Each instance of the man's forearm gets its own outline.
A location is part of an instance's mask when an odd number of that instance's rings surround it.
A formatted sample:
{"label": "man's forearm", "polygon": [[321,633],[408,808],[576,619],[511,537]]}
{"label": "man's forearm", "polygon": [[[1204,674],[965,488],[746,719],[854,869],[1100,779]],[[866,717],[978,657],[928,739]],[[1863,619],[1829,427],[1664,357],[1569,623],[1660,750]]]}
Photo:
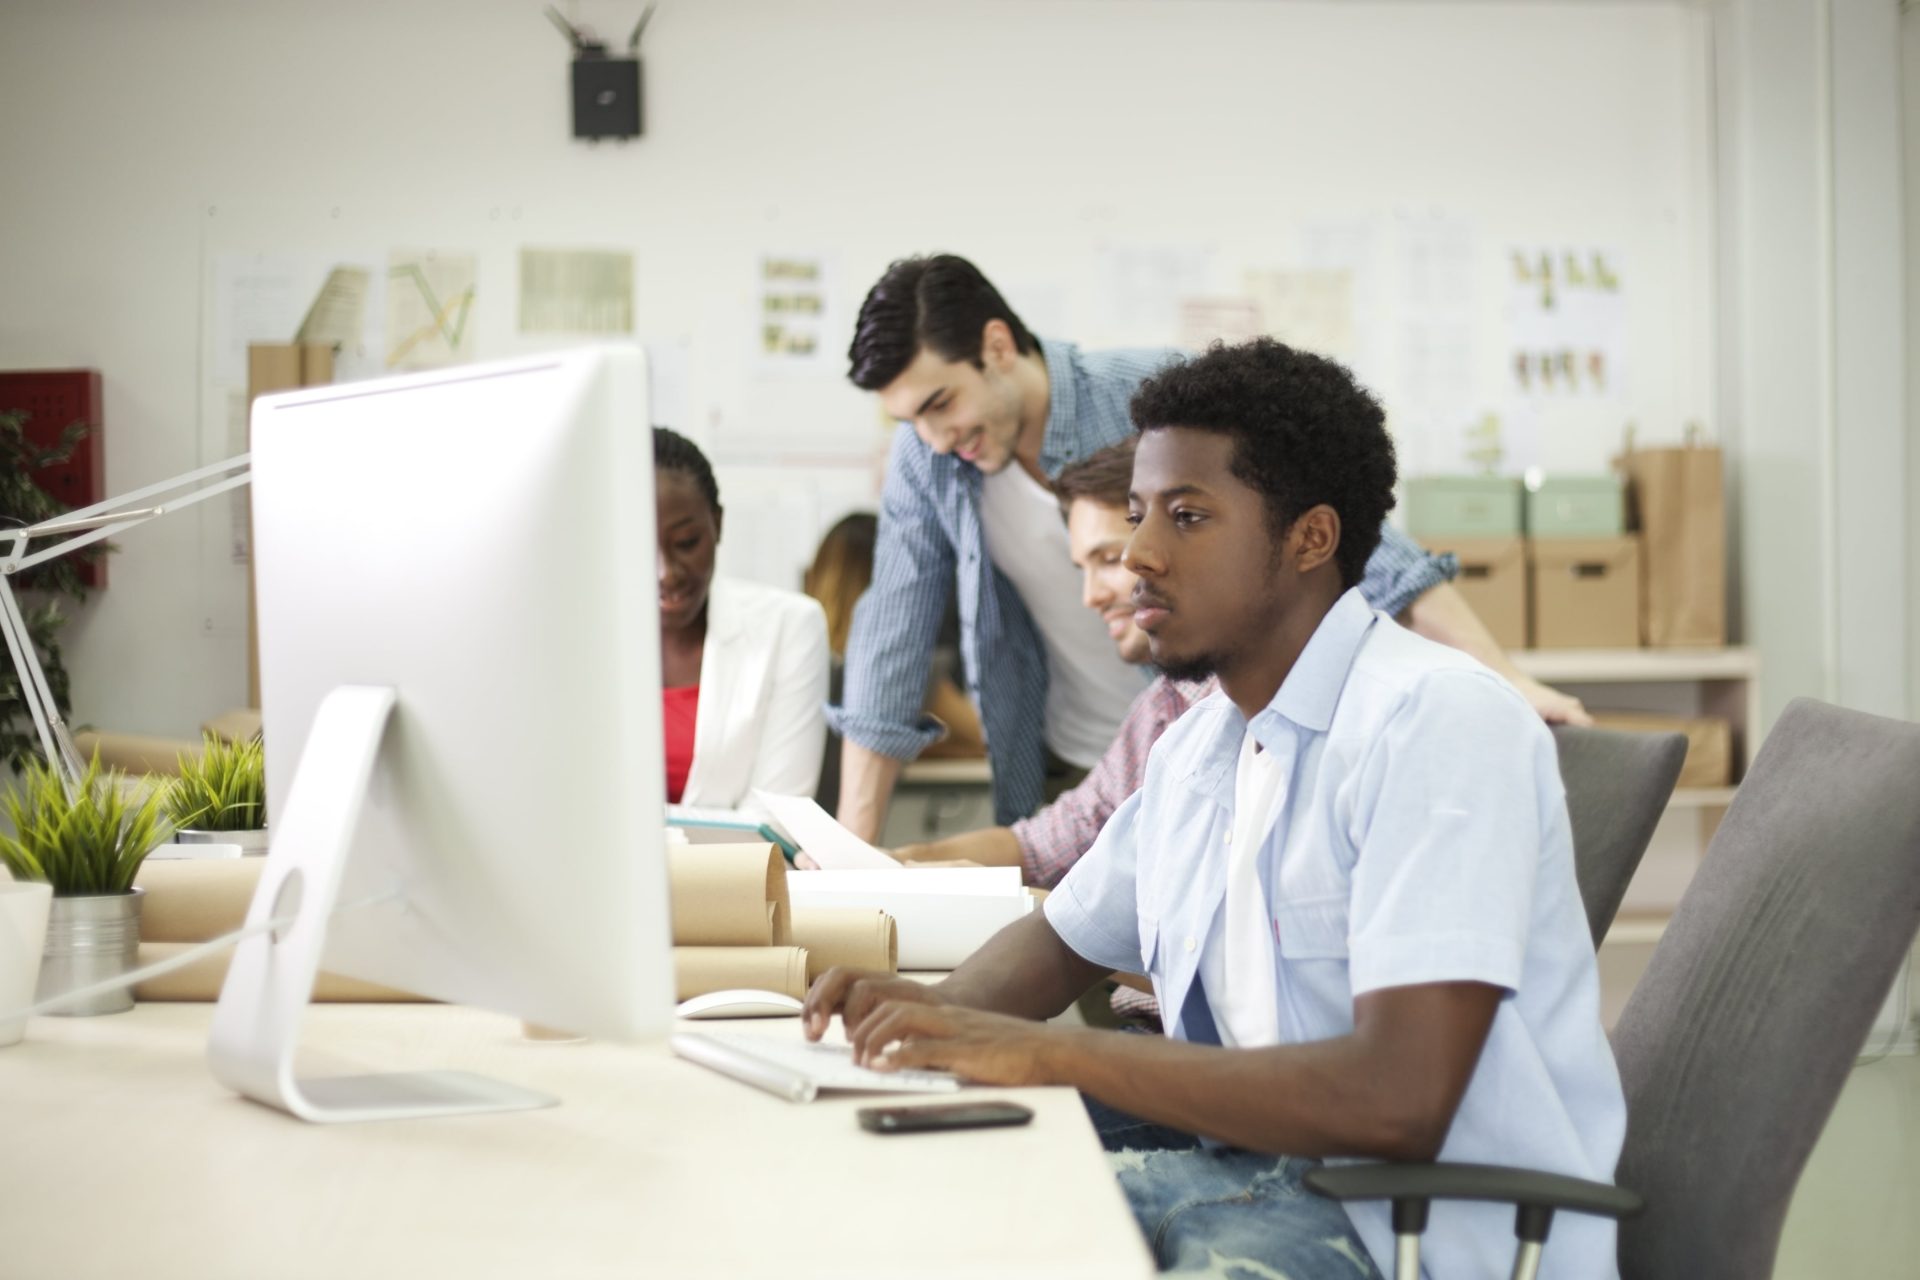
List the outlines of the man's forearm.
{"label": "man's forearm", "polygon": [[1466,653],[1503,676],[1517,675],[1501,646],[1456,588],[1444,583],[1423,593],[1408,607],[1405,617],[1406,625],[1417,634]]}
{"label": "man's forearm", "polygon": [[1438,1153],[1471,1077],[1501,1000],[1501,989],[1471,981],[1385,989],[1356,999],[1354,1030],[1345,1036],[1268,1048],[1227,1050],[1154,1037],[1047,1028],[1048,1079],[1076,1086],[1107,1103],[1147,1119],[1255,1150],[1302,1156],[1355,1155],[1407,1160],[1429,1160]]}
{"label": "man's forearm", "polygon": [[1016,866],[1022,864],[1022,848],[1009,827],[994,827],[948,837],[928,843],[903,846],[894,850],[895,856],[903,861],[918,862],[970,861],[985,866]]}
{"label": "man's forearm", "polygon": [[904,766],[903,761],[867,749],[846,738],[842,743],[841,782],[836,817],[840,824],[855,835],[871,843],[878,840],[892,792]]}
{"label": "man's forearm", "polygon": [[935,988],[943,1000],[973,1008],[1037,1020],[1055,1017],[1107,975],[1107,969],[1088,963],[1063,942],[1039,909],[1000,930]]}
{"label": "man's forearm", "polygon": [[1414,601],[1404,616],[1405,624],[1417,634],[1471,655],[1513,685],[1548,723],[1592,724],[1592,719],[1579,699],[1543,684],[1520,671],[1457,589],[1447,583],[1430,589]]}
{"label": "man's forearm", "polygon": [[1141,1118],[1252,1150],[1309,1157],[1339,1154],[1398,1159],[1430,1159],[1439,1144],[1379,1067],[1377,1057],[1364,1052],[1354,1037],[1262,1049],[1230,1050],[1162,1038],[1078,1028],[1059,1030],[1050,1049],[1049,1076]]}

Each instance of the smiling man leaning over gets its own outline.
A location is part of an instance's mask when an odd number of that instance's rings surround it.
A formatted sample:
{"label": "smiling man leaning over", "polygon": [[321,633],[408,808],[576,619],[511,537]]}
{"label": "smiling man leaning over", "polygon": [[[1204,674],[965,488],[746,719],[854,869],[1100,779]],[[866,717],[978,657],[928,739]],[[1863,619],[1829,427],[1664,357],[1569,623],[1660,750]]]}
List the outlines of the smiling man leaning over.
{"label": "smiling man leaning over", "polygon": [[[1229,1271],[1240,1258],[1294,1277],[1375,1275],[1393,1256],[1386,1206],[1341,1207],[1301,1192],[1298,1178],[1316,1157],[1476,1160],[1609,1179],[1624,1135],[1625,1102],[1599,1019],[1597,976],[1577,887],[1553,740],[1518,692],[1473,660],[1391,624],[1353,590],[1392,498],[1394,455],[1377,404],[1336,364],[1262,340],[1213,352],[1149,380],[1131,404],[1139,428],[1126,563],[1139,577],[1135,615],[1159,667],[1180,678],[1217,674],[1221,688],[1170,728],[1153,748],[1143,789],[1124,803],[1040,912],[1006,929],[936,987],[833,969],[810,992],[805,1027],[816,1039],[839,1011],[859,1059],[880,1066],[941,1066],[986,1083],[1070,1085],[1133,1118],[1103,1126],[1133,1209],[1164,1268]],[[1434,1205],[1423,1257],[1433,1276],[1503,1275],[1511,1254],[1511,1210],[1493,1205]],[[1113,969],[1149,973],[1163,1009],[1168,1039],[1041,1024]],[[1570,1215],[1546,1246],[1546,1274],[1595,1280],[1615,1275],[1612,1224]]]}

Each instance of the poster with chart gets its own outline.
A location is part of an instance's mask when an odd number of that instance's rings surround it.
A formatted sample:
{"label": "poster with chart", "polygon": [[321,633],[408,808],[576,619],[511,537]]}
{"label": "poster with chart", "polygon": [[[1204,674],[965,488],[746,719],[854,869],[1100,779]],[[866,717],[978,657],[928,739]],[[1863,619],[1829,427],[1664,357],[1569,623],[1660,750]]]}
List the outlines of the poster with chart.
{"label": "poster with chart", "polygon": [[832,265],[827,255],[806,252],[768,253],[760,256],[757,283],[758,305],[757,355],[762,366],[770,370],[813,371],[827,368],[831,353]]}
{"label": "poster with chart", "polygon": [[1261,312],[1263,332],[1293,347],[1351,365],[1356,350],[1353,279],[1349,270],[1305,269],[1250,270],[1244,274],[1246,290]]}
{"label": "poster with chart", "polygon": [[476,295],[477,258],[472,253],[454,253],[432,250],[395,250],[389,254],[386,274],[386,367],[391,370],[422,370],[463,363],[473,358],[473,313]]}
{"label": "poster with chart", "polygon": [[632,334],[634,327],[634,259],[632,253],[617,251],[523,248],[519,255],[518,331],[523,334],[584,334],[617,335]]}
{"label": "poster with chart", "polygon": [[1181,301],[1179,327],[1176,345],[1187,351],[1203,351],[1216,340],[1233,346],[1263,333],[1260,307],[1248,297],[1223,296],[1219,297],[1189,297]]}

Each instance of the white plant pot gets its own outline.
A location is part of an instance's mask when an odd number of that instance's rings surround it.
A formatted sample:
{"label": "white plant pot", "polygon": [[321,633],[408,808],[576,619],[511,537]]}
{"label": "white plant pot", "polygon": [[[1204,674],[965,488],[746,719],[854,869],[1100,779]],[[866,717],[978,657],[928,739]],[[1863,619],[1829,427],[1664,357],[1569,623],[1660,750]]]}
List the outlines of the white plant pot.
{"label": "white plant pot", "polygon": [[[0,1011],[22,1008],[34,1003],[51,900],[51,886],[36,882],[13,882],[0,877]],[[24,1034],[26,1018],[0,1021],[0,1048],[20,1042]]]}

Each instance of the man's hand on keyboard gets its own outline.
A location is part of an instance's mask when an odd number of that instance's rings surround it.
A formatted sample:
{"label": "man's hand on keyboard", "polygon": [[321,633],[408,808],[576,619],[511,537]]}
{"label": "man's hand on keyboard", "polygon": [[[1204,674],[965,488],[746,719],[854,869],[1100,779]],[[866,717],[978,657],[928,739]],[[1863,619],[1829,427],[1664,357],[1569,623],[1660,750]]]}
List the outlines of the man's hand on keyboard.
{"label": "man's hand on keyboard", "polygon": [[880,1071],[919,1069],[948,1070],[976,1083],[1018,1086],[1058,1083],[1051,1072],[1049,1049],[1060,1044],[1061,1031],[1026,1019],[949,1005],[888,1000],[847,1031],[856,1063]]}
{"label": "man's hand on keyboard", "polygon": [[836,966],[820,976],[811,987],[803,1007],[803,1029],[807,1038],[817,1042],[825,1032],[833,1014],[840,1013],[846,1033],[851,1041],[855,1030],[877,1007],[889,1002],[912,1002],[933,1005],[944,1003],[929,985],[879,972]]}

